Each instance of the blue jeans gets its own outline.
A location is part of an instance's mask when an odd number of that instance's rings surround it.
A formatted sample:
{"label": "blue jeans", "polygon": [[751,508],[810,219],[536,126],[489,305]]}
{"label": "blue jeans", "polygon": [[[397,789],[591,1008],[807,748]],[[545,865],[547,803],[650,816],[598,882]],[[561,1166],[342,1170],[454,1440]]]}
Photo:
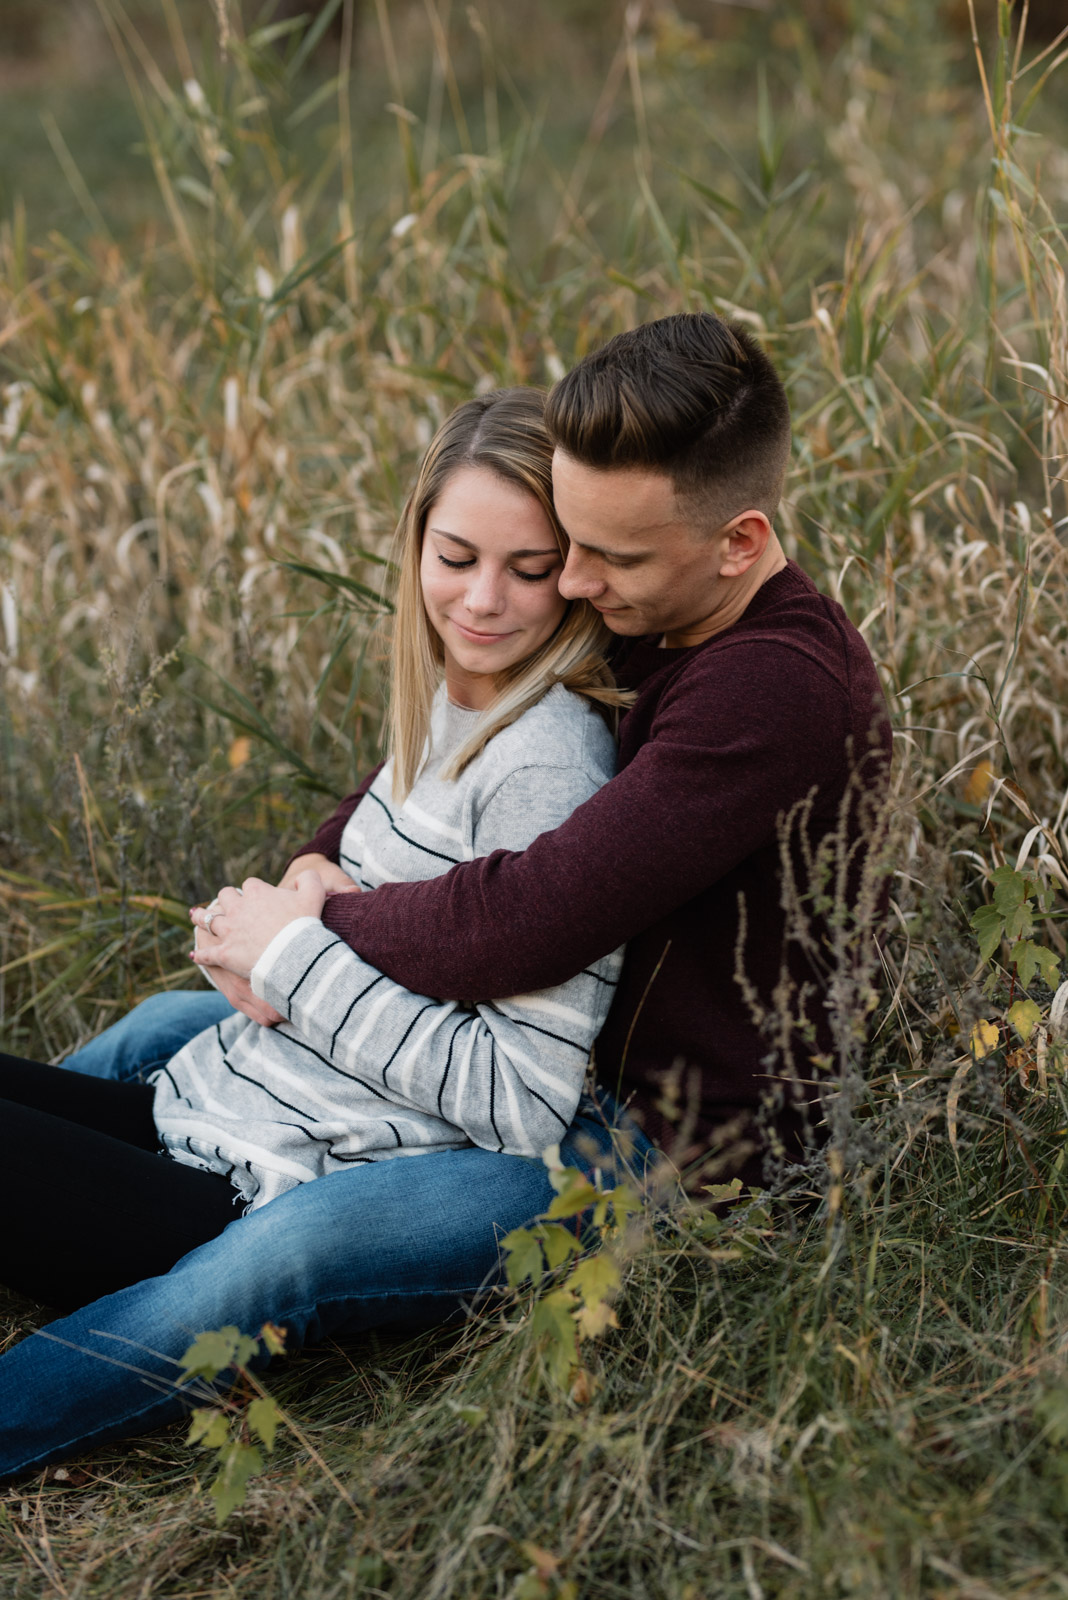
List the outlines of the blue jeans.
{"label": "blue jeans", "polygon": [[155,1068],[167,1063],[189,1039],[232,1014],[233,1009],[223,996],[214,989],[162,992],[149,998],[62,1063],[65,1068],[95,1077],[121,1080],[142,1078]]}
{"label": "blue jeans", "polygon": [[[220,1236],[185,1256],[170,1272],[116,1292],[32,1334],[0,1357],[0,1475],[22,1472],[155,1427],[181,1415],[189,1404],[202,1403],[203,1385],[184,1391],[178,1387],[178,1361],[197,1332],[232,1324],[254,1336],[266,1320],[287,1328],[289,1347],[375,1328],[414,1330],[446,1321],[502,1277],[499,1238],[547,1209],[554,1195],[541,1162],[468,1148],[366,1164],[307,1183],[229,1225]],[[99,1076],[133,1076],[219,1017],[221,996],[199,993],[156,996],[66,1063]],[[585,1102],[560,1148],[564,1162],[585,1170],[613,1164],[612,1107]],[[645,1164],[652,1147],[631,1127],[631,1164]],[[179,1038],[179,1015],[186,1002],[187,1028]]]}

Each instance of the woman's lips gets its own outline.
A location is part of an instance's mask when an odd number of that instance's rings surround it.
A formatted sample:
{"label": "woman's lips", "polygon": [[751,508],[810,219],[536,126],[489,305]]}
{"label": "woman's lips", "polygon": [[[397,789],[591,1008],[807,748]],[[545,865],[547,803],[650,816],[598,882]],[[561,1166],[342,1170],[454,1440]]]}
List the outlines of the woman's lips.
{"label": "woman's lips", "polygon": [[466,627],[453,618],[449,618],[452,625],[462,637],[479,644],[492,644],[511,637],[516,630],[510,630],[498,633],[479,632]]}

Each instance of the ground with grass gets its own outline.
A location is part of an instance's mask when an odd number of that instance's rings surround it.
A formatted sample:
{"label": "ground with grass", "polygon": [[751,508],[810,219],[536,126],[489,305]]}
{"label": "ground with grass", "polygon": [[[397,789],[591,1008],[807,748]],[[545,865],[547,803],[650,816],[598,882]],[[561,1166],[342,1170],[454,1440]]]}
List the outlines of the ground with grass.
{"label": "ground with grass", "polygon": [[[979,7],[977,56],[965,14],[900,0],[859,8],[646,8],[335,6],[317,42],[304,22],[272,36],[226,7],[155,7],[101,3],[102,74],[65,99],[25,67],[16,117],[34,193],[0,189],[0,771],[0,1039],[7,1050],[56,1059],[155,988],[187,984],[187,903],[253,870],[269,876],[376,752],[389,624],[384,559],[414,462],[455,400],[502,382],[549,382],[587,349],[640,318],[700,306],[743,317],[765,340],[789,384],[797,440],[780,524],[786,546],[862,627],[883,676],[896,732],[890,927],[841,930],[827,1147],[780,1197],[741,1195],[719,1215],[677,1198],[610,1242],[622,1279],[610,1326],[561,1385],[526,1288],[448,1335],[317,1350],[271,1368],[266,1385],[289,1419],[241,1508],[216,1527],[209,1457],[175,1427],[0,1491],[0,1592],[7,1596],[369,1595],[455,1597],[1053,1596],[1068,1593],[1068,1365],[1066,1361],[1064,936],[1068,795],[1065,564],[1068,350],[1061,45],[1020,35],[1021,7]],[[49,1314],[0,1292],[0,1348]]]}

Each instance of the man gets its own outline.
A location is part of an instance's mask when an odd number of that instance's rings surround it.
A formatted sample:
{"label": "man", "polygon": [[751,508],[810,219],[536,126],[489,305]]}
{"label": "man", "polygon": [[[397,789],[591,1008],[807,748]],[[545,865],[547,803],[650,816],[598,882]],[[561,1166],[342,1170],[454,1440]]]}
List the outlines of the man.
{"label": "man", "polygon": [[[859,633],[784,555],[772,527],[789,451],[787,398],[770,362],[744,330],[698,313],[664,319],[624,334],[579,364],[551,394],[555,506],[572,543],[559,587],[594,604],[620,641],[616,672],[636,698],[622,721],[618,775],[564,824],[520,854],[499,851],[428,881],[329,897],[321,919],[372,967],[417,993],[477,1001],[551,986],[628,940],[626,962],[596,1056],[598,1078],[675,1161],[759,1179],[764,1158],[799,1158],[819,1114],[814,1087],[836,1058],[835,1020],[826,1003],[859,907],[873,905],[870,847],[886,774],[889,736],[876,671]],[[146,1428],[176,1413],[181,1402],[131,1375],[127,1362],[169,1379],[192,1332],[232,1322],[253,1333],[267,1319],[287,1326],[293,1344],[338,1330],[439,1321],[498,1273],[497,1239],[544,1208],[552,1192],[537,1163],[474,1148],[330,1174],[239,1220],[164,1276],[117,1293],[45,1330],[63,1345],[30,1338],[0,1361],[0,1473]],[[353,795],[298,856],[278,889],[253,880],[220,896],[221,910],[199,915],[201,958],[241,1009],[287,1011],[265,955],[279,931],[307,910],[296,878],[309,867],[333,868]],[[169,997],[159,1016],[166,1045],[136,1013],[82,1065],[105,1073],[168,1055],[224,1003],[216,996]],[[29,1401],[46,1384],[68,1399],[43,1423]],[[582,1166],[581,1141],[569,1135],[563,1158]]]}

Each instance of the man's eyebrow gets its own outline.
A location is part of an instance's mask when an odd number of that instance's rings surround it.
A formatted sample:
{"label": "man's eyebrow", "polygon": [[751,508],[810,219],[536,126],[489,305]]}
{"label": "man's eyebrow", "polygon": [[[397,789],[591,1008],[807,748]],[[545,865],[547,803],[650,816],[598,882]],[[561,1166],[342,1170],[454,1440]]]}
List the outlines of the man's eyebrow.
{"label": "man's eyebrow", "polygon": [[571,538],[571,543],[581,550],[597,554],[613,560],[628,561],[636,561],[648,558],[653,554],[653,550],[616,550],[609,547],[604,547],[577,540]]}
{"label": "man's eyebrow", "polygon": [[[508,559],[513,560],[534,557],[560,556],[560,550],[555,546],[513,551],[508,553]],[[432,525],[430,531],[455,543],[477,554],[479,549],[476,545],[449,531]]]}

